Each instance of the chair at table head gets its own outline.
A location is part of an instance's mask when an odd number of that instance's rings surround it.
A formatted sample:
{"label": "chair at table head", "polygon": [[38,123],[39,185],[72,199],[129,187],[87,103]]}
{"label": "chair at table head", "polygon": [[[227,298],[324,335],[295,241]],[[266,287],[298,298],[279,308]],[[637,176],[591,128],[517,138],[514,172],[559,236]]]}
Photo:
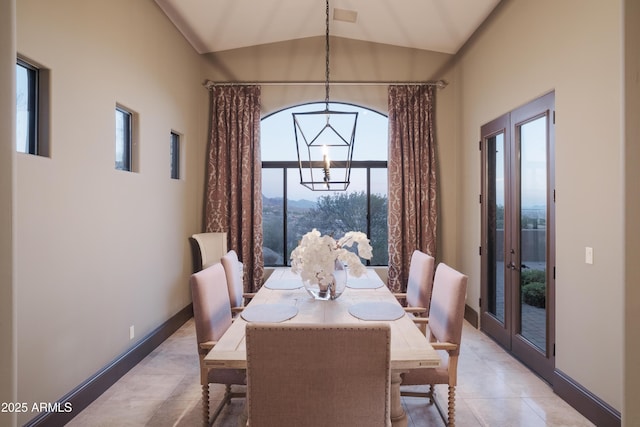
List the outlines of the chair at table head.
{"label": "chair at table head", "polygon": [[270,324],[248,323],[246,331],[247,365],[247,408],[250,427],[300,427],[319,427],[390,426],[390,327],[385,324],[338,325],[296,324]]}
{"label": "chair at table head", "polygon": [[428,368],[414,369],[402,375],[402,385],[409,385],[428,384],[432,386],[427,394],[401,391],[403,396],[420,396],[429,397],[431,401],[437,404],[434,398],[434,384],[447,384],[449,390],[447,426],[455,427],[455,388],[457,384],[457,367],[461,341],[464,316],[467,281],[468,277],[441,262],[437,267],[434,281],[428,320],[429,330],[429,340],[434,348],[441,353],[441,366],[437,368]]}
{"label": "chair at table head", "polygon": [[190,278],[190,285],[192,293],[194,317],[199,358],[200,362],[202,392],[203,418],[208,424],[209,416],[209,383],[225,384],[226,390],[223,400],[214,412],[213,419],[216,418],[226,403],[229,403],[231,398],[244,396],[245,394],[231,393],[231,385],[238,385],[245,384],[245,375],[243,371],[232,369],[209,369],[204,366],[204,358],[232,323],[232,318],[224,269],[221,264],[217,263],[193,274]]}
{"label": "chair at table head", "polygon": [[203,233],[193,234],[189,239],[192,251],[193,265],[193,273],[197,272],[214,264],[219,262],[221,257],[227,252],[227,232],[210,232],[208,233]]}

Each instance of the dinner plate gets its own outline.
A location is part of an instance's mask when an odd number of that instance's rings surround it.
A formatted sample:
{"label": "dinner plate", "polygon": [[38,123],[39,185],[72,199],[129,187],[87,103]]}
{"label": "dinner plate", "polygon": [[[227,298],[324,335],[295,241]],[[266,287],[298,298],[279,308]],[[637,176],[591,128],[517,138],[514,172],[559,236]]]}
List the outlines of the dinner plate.
{"label": "dinner plate", "polygon": [[300,278],[295,279],[289,279],[267,280],[264,286],[267,288],[275,290],[291,290],[301,288],[303,284]]}
{"label": "dinner plate", "polygon": [[240,314],[243,319],[250,322],[278,323],[293,318],[298,312],[298,308],[292,305],[280,304],[277,303],[273,304],[263,304],[252,306],[250,305],[245,308]]}
{"label": "dinner plate", "polygon": [[365,302],[357,303],[349,307],[349,313],[354,316],[362,320],[375,320],[379,321],[388,320],[395,320],[405,316],[405,311],[398,303],[394,303],[381,301],[369,301]]}

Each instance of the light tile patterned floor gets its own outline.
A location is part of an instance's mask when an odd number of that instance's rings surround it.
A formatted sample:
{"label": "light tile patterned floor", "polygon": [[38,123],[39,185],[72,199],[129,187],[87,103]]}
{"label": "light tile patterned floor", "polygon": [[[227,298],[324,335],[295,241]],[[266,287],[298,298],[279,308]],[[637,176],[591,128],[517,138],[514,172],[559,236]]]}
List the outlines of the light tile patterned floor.
{"label": "light tile patterned floor", "polygon": [[[456,404],[456,420],[459,427],[590,426],[594,425],[554,394],[548,385],[510,356],[489,338],[468,324],[465,324],[460,360]],[[201,416],[199,374],[196,350],[194,324],[191,319],[181,328],[93,403],[73,419],[68,425],[80,427],[143,426],[201,426]],[[409,427],[445,426],[436,409],[422,398],[403,397],[403,405],[408,415]],[[243,400],[239,399],[224,410],[214,425],[218,427],[236,427],[237,418],[242,410]],[[438,400],[446,412],[446,387],[437,385],[439,392]],[[223,386],[211,386],[212,399],[222,396]]]}

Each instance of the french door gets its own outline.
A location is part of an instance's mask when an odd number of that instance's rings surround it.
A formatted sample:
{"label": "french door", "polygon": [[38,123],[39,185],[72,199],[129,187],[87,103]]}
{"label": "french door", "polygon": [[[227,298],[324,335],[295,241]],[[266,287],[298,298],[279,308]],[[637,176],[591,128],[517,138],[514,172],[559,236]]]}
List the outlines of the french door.
{"label": "french door", "polygon": [[549,93],[481,127],[482,177],[482,245],[480,249],[482,266],[481,299],[481,329],[534,371],[551,383],[554,368],[555,314],[555,247],[554,132],[554,93]]}

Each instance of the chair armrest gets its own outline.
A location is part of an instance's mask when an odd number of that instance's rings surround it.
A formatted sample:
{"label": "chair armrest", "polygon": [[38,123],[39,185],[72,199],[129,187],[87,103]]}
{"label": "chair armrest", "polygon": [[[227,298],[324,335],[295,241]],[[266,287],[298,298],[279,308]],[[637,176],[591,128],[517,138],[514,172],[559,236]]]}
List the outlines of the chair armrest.
{"label": "chair armrest", "polygon": [[427,311],[427,309],[423,307],[404,307],[405,312],[417,314],[426,313]]}
{"label": "chair armrest", "polygon": [[199,349],[209,351],[210,350],[214,347],[217,342],[218,341],[209,341],[201,343],[199,345]]}
{"label": "chair armrest", "polygon": [[431,342],[430,345],[436,350],[444,350],[449,351],[458,349],[458,345],[452,343],[446,342]]}

